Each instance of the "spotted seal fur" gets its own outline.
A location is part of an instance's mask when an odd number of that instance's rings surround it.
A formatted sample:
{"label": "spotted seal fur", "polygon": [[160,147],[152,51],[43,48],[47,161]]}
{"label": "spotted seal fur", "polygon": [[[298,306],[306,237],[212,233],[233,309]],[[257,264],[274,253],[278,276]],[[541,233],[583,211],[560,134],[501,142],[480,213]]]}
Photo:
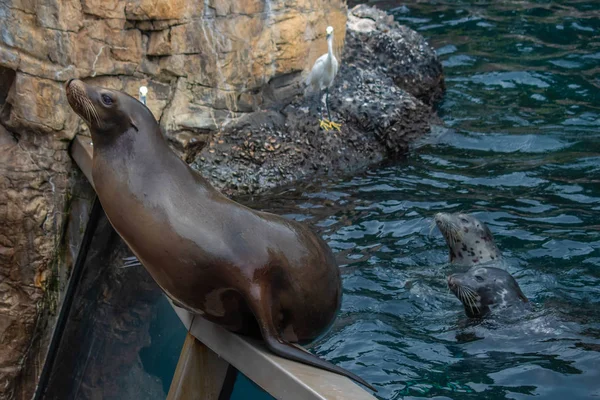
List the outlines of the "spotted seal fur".
{"label": "spotted seal fur", "polygon": [[474,266],[464,273],[458,273],[450,275],[447,279],[449,288],[462,303],[464,307],[466,315],[471,318],[480,318],[489,314],[492,310],[506,308],[517,304],[528,303],[528,300],[521,290],[517,282],[511,274],[501,268],[491,267]]}
{"label": "spotted seal fur", "polygon": [[502,254],[495,243],[493,236],[488,226],[471,215],[464,213],[437,213],[434,217],[434,221],[444,237],[448,246],[450,262],[457,265],[472,266],[502,259]]}

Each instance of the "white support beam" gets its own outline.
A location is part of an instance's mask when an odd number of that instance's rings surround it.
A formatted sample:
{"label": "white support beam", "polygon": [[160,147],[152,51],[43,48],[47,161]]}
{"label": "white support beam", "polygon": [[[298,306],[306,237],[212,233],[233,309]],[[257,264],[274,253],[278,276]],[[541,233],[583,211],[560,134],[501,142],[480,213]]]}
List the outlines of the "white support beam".
{"label": "white support beam", "polygon": [[[373,396],[349,379],[340,375],[276,356],[267,350],[260,341],[234,334],[217,325],[210,322],[199,316],[193,318],[191,313],[183,309],[172,306],[190,333],[214,352],[224,359],[275,398],[281,400],[376,400]],[[189,326],[193,320],[193,326]]]}

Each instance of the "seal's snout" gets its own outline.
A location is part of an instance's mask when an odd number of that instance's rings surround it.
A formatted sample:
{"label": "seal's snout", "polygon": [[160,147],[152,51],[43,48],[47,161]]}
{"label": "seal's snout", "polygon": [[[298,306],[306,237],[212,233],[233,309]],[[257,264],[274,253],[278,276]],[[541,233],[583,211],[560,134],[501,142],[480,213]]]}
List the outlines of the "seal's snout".
{"label": "seal's snout", "polygon": [[448,214],[440,212],[434,215],[434,220],[438,225],[447,221],[448,219]]}
{"label": "seal's snout", "polygon": [[442,233],[444,233],[451,224],[450,223],[450,215],[446,213],[441,212],[434,214],[434,218],[433,220]]}
{"label": "seal's snout", "polygon": [[447,282],[450,289],[455,289],[458,283],[455,275],[451,275],[447,277]]}
{"label": "seal's snout", "polygon": [[444,213],[436,213],[434,216],[432,221],[430,225],[430,234],[431,234],[436,226],[439,228],[442,233],[444,233],[443,228],[445,224],[444,223]]}

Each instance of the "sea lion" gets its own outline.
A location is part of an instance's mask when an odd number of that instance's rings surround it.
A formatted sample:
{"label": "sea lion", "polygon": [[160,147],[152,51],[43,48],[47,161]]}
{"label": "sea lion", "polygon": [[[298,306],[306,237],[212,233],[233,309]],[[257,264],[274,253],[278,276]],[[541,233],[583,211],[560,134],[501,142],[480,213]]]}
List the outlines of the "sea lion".
{"label": "sea lion", "polygon": [[521,290],[517,282],[511,274],[501,268],[490,267],[474,266],[466,272],[450,275],[447,279],[448,285],[450,289],[454,294],[463,304],[467,316],[471,318],[480,318],[489,314],[491,310],[509,307],[517,304],[528,303],[528,300]]}
{"label": "sea lion", "polygon": [[67,100],[73,109],[89,126],[94,144],[92,175],[96,191],[107,216],[114,228],[162,289],[177,305],[237,333],[262,337],[268,349],[280,356],[344,375],[374,390],[370,385],[358,376],[298,348],[289,343],[311,341],[324,333],[332,324],[340,307],[342,293],[340,272],[331,250],[325,242],[304,225],[273,214],[252,210],[225,197],[170,149],[151,111],[136,99],[122,92],[88,85],[79,80],[69,80],[66,85]]}
{"label": "sea lion", "polygon": [[489,262],[502,259],[502,255],[495,243],[493,236],[487,225],[470,215],[463,213],[437,213],[434,218],[435,223],[439,228],[445,239],[449,250],[449,258],[451,263],[459,265],[470,266]]}

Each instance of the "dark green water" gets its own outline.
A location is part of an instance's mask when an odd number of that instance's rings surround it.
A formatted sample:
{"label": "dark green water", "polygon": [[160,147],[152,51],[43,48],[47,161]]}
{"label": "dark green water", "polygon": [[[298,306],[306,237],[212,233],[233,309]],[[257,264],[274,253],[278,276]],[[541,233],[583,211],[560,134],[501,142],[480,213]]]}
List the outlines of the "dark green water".
{"label": "dark green water", "polygon": [[[413,148],[406,161],[348,179],[329,181],[257,200],[256,206],[315,224],[337,254],[344,276],[344,298],[342,311],[332,331],[310,350],[360,375],[378,387],[380,399],[422,398],[479,399],[588,399],[600,396],[600,2],[580,1],[558,3],[517,1],[429,1],[416,3],[380,2],[382,8],[393,9],[397,20],[421,32],[437,50],[445,66],[447,93],[439,111],[447,127],[438,129]],[[491,320],[476,324],[468,322],[458,301],[447,289],[444,277],[456,268],[448,265],[444,242],[437,229],[430,234],[430,221],[435,212],[460,210],[472,213],[488,224],[505,256],[505,267],[515,276],[535,309],[512,321]],[[239,392],[238,398],[259,398]]]}

